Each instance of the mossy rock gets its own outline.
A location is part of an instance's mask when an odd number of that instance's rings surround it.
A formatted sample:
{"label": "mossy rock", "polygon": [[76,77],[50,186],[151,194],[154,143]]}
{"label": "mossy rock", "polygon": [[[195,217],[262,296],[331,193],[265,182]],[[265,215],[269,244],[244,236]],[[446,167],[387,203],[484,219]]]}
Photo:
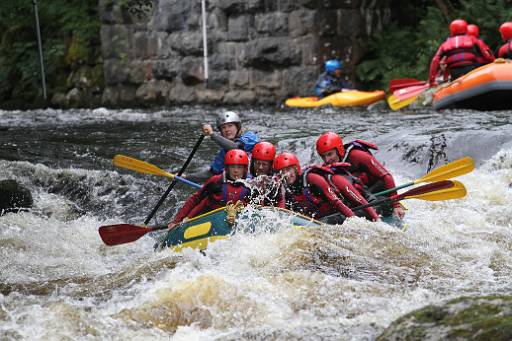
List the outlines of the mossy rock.
{"label": "mossy rock", "polygon": [[463,297],[451,300],[442,305],[431,305],[415,311],[401,317],[394,321],[376,340],[438,340],[442,339],[451,340],[512,340],[512,296],[485,296],[483,297]]}
{"label": "mossy rock", "polygon": [[0,183],[0,215],[9,212],[15,212],[24,209],[32,207],[33,203],[33,199],[31,194],[29,190],[22,186],[14,180],[2,180]]}

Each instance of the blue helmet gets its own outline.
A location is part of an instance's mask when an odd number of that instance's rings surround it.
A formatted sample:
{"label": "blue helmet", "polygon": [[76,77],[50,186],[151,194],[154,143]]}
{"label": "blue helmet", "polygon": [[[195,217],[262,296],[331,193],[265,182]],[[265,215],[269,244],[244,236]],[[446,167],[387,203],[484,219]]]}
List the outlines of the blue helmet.
{"label": "blue helmet", "polygon": [[327,73],[332,74],[336,71],[334,70],[340,69],[341,71],[342,66],[342,62],[338,61],[340,60],[333,59],[325,62],[325,69]]}

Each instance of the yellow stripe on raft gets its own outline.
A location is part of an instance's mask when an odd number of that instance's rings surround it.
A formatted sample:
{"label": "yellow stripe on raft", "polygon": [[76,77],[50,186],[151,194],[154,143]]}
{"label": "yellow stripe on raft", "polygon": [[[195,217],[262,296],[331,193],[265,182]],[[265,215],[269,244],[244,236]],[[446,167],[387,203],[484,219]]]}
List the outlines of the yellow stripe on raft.
{"label": "yellow stripe on raft", "polygon": [[385,92],[380,90],[372,91],[365,91],[351,90],[349,91],[339,92],[321,99],[317,97],[298,97],[287,99],[284,104],[289,107],[309,108],[318,107],[329,105],[337,107],[342,107],[363,106],[368,105],[385,98]]}

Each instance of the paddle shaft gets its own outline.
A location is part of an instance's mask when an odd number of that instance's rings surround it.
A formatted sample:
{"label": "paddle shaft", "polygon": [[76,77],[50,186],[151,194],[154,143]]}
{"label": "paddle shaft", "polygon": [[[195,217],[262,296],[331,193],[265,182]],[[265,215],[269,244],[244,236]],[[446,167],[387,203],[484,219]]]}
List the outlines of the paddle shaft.
{"label": "paddle shaft", "polygon": [[178,180],[190,186],[198,189],[202,187],[201,185],[195,182],[193,182],[177,175],[173,175],[175,176],[173,178]]}
{"label": "paddle shaft", "polygon": [[376,193],[373,194],[376,196],[381,196],[397,190],[411,186],[415,184],[415,182],[410,182],[405,184],[389,189]]}
{"label": "paddle shaft", "polygon": [[[177,178],[174,178],[169,186],[156,205],[146,219],[144,223],[146,225],[148,224],[159,208],[165,200],[177,182]],[[183,165],[176,175],[181,177],[184,172],[188,166],[204,138],[206,136],[202,134],[201,135],[194,146],[192,151]]]}

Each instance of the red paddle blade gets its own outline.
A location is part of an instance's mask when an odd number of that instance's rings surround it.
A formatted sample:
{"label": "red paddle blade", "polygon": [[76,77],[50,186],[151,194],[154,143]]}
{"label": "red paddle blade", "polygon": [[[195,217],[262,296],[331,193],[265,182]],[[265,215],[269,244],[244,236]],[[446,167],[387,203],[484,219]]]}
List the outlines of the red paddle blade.
{"label": "red paddle blade", "polygon": [[400,79],[390,80],[389,87],[390,93],[394,93],[396,90],[407,87],[424,85],[427,83],[424,81],[419,80],[412,78],[404,78]]}
{"label": "red paddle blade", "polygon": [[99,229],[99,233],[101,238],[105,244],[110,246],[122,244],[132,242],[140,238],[147,233],[153,231],[153,229],[146,227],[127,224],[120,224],[116,225],[112,225],[102,226]]}
{"label": "red paddle blade", "polygon": [[428,83],[423,85],[419,85],[411,86],[399,89],[393,92],[394,96],[401,100],[405,100],[409,98],[417,96],[430,87]]}
{"label": "red paddle blade", "polygon": [[449,180],[445,180],[441,181],[435,182],[416,187],[401,194],[394,196],[393,200],[400,200],[404,198],[409,197],[416,196],[436,191],[453,187],[455,185],[453,181]]}

